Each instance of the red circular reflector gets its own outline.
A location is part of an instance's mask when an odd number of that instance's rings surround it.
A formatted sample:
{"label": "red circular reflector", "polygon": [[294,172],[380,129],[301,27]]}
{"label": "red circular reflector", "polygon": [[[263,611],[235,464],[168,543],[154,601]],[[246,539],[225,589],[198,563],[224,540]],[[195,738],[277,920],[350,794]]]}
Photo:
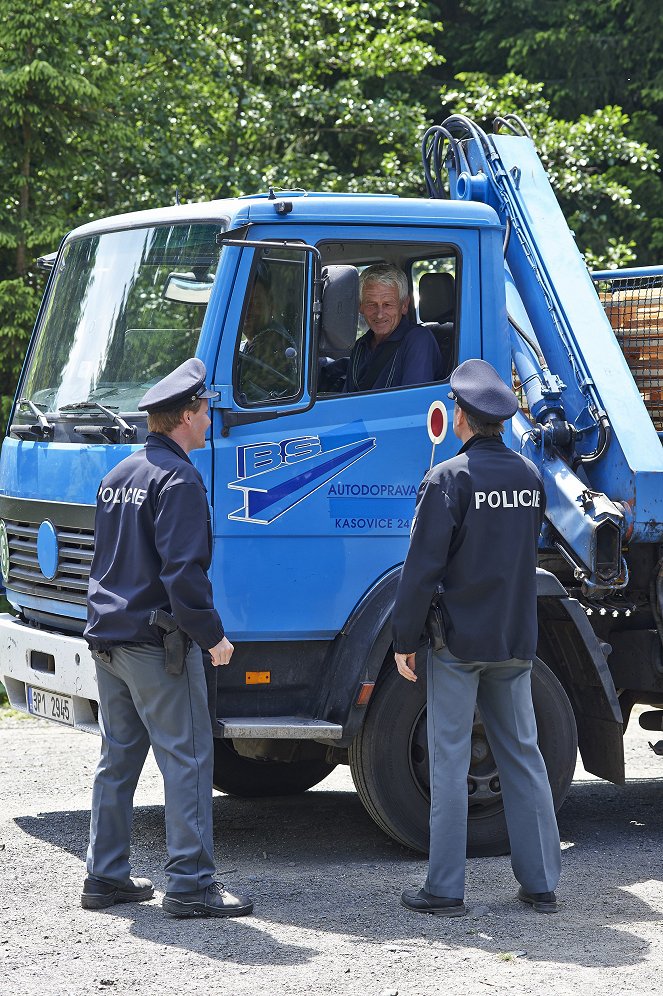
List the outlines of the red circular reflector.
{"label": "red circular reflector", "polygon": [[448,426],[448,417],[446,408],[443,403],[439,401],[435,401],[430,406],[427,417],[427,426],[429,438],[434,445],[438,444],[445,438]]}

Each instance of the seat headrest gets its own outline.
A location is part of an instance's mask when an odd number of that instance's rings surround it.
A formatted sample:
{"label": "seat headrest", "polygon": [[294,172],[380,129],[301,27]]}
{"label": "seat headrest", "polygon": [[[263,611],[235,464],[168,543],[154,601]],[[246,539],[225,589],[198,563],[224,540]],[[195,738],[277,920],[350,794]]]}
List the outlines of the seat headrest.
{"label": "seat headrest", "polygon": [[326,266],[322,271],[323,286],[322,295],[322,311],[320,333],[320,352],[335,358],[348,355],[355,343],[357,334],[359,301],[359,276],[355,266],[346,264]]}
{"label": "seat headrest", "polygon": [[419,319],[423,322],[432,322],[443,323],[453,318],[455,309],[455,281],[452,273],[426,273],[421,276],[419,283]]}

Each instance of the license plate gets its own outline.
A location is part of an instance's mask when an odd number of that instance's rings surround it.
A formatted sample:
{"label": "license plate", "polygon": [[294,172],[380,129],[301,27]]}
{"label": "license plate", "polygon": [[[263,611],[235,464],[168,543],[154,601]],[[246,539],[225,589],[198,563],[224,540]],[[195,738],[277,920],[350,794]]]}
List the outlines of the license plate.
{"label": "license plate", "polygon": [[33,715],[57,722],[73,726],[74,722],[72,697],[67,696],[30,686],[27,686],[27,697],[28,711]]}

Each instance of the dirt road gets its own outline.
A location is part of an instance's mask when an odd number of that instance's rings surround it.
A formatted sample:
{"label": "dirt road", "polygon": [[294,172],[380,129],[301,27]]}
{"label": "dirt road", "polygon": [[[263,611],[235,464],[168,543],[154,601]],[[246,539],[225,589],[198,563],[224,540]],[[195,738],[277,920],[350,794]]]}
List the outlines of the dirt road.
{"label": "dirt road", "polygon": [[159,775],[150,760],[136,796],[134,869],[152,878],[159,892],[152,903],[122,906],[96,913],[79,908],[92,779],[100,745],[96,738],[28,719],[3,719],[0,723],[0,990],[3,996],[71,996],[76,993],[254,996],[327,994],[423,996],[486,993],[548,994],[654,993],[660,990],[663,964],[662,759],[655,757],[636,723],[627,735],[629,782],[623,790],[580,774],[559,817],[564,853],[560,914],[540,915],[519,904],[508,858],[478,859],[468,862],[467,917],[449,921],[411,914],[398,905],[401,888],[423,883],[425,862],[386,838],[369,819],[355,795],[347,769],[340,768],[315,789],[299,797],[251,802],[218,795],[214,803],[218,866],[226,882],[255,896],[255,916],[235,921],[176,921],[162,914],[164,831]]}

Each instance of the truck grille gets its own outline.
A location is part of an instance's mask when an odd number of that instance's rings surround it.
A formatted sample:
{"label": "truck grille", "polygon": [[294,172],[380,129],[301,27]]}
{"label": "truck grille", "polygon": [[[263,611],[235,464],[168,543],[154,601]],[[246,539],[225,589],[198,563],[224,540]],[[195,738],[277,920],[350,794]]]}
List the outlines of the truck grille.
{"label": "truck grille", "polygon": [[663,269],[651,267],[629,274],[628,271],[616,271],[614,275],[609,273],[594,274],[595,285],[611,325],[657,431],[663,430]]}
{"label": "truck grille", "polygon": [[15,591],[85,605],[94,543],[94,534],[92,529],[56,526],[59,553],[57,573],[52,580],[47,579],[40,570],[37,555],[37,542],[38,524],[5,518],[10,559],[7,587]]}

